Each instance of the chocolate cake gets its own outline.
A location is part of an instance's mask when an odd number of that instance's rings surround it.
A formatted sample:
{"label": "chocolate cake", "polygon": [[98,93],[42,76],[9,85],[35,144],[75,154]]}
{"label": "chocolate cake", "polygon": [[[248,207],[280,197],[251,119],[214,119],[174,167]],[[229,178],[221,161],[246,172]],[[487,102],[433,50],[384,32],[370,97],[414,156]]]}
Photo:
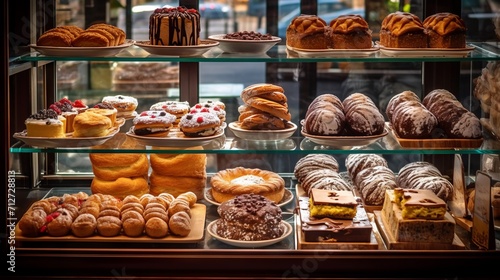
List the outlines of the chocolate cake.
{"label": "chocolate cake", "polygon": [[306,242],[370,242],[372,227],[364,208],[358,204],[356,214],[356,216],[352,219],[315,218],[310,216],[309,209],[309,201],[308,197],[299,197],[299,213],[302,233]]}

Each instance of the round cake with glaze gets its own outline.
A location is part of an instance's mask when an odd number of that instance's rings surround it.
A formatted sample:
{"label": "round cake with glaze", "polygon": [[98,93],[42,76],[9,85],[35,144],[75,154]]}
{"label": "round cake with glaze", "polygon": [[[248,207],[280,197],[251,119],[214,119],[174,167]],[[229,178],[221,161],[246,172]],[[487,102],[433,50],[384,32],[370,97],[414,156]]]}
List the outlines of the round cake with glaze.
{"label": "round cake with glaze", "polygon": [[211,193],[215,201],[221,203],[229,200],[239,195],[246,194],[257,194],[265,197],[273,202],[278,203],[282,200],[285,189],[285,182],[283,178],[276,173],[269,171],[256,168],[252,168],[236,167],[219,171],[212,177],[210,182],[212,187]]}
{"label": "round cake with glaze", "polygon": [[217,210],[220,216],[216,223],[217,228],[216,231],[218,235],[224,238],[235,240],[250,241],[254,241],[274,239],[283,235],[283,228],[281,227],[282,217],[282,211],[275,203],[260,195],[254,194],[245,194],[237,196],[223,203],[219,206]]}

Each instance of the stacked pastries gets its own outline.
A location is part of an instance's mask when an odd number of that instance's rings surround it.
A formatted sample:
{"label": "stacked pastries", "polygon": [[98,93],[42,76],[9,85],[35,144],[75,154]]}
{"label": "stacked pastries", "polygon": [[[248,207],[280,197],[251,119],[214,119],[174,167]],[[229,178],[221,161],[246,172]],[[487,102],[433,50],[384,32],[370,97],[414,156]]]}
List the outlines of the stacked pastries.
{"label": "stacked pastries", "polygon": [[348,191],[352,190],[352,186],[339,174],[339,165],[337,161],[333,156],[326,154],[308,154],[297,161],[294,170],[294,175],[302,188],[308,196],[310,194],[312,189],[334,190],[339,191]]}
{"label": "stacked pastries", "polygon": [[297,48],[308,49],[325,49],[329,48],[338,49],[366,49],[372,47],[372,32],[369,28],[368,24],[364,18],[358,15],[343,15],[333,20],[328,24],[321,18],[315,15],[300,15],[292,20],[286,31],[286,42],[288,46]]}
{"label": "stacked pastries", "polygon": [[346,97],[343,102],[336,96],[332,94],[323,94],[315,98],[310,104],[306,113],[303,127],[306,133],[317,135],[335,136],[340,135],[358,135],[362,136],[377,135],[383,133],[385,122],[384,118],[375,104],[369,97],[361,93],[354,93]]}
{"label": "stacked pastries", "polygon": [[386,109],[386,113],[393,128],[399,137],[412,139],[425,138],[445,138],[468,139],[477,139],[482,137],[481,125],[479,118],[465,108],[456,98],[451,92],[443,89],[437,89],[432,91],[421,100],[417,95],[410,91],[405,91],[398,94],[391,98]]}
{"label": "stacked pastries", "polygon": [[287,122],[291,120],[291,115],[288,108],[287,98],[282,87],[277,85],[264,83],[249,85],[241,93],[241,98],[245,104],[237,108],[240,114],[238,120],[242,129],[257,130],[272,129],[270,130],[285,129]]}
{"label": "stacked pastries", "polygon": [[153,238],[161,238],[171,235],[186,237],[191,231],[191,208],[195,205],[197,198],[195,194],[191,192],[182,193],[176,197],[168,193],[163,193],[156,196],[146,194],[139,197],[132,195],[128,195],[122,200],[111,195],[97,194],[88,195],[81,192],[74,194],[65,194],[61,196],[54,196],[35,202],[32,206],[23,216],[19,222],[19,227],[23,236],[32,237],[44,235],[58,237],[71,234],[77,237],[87,237],[97,235],[105,237],[111,237],[123,234],[130,237],[137,237],[146,235]]}
{"label": "stacked pastries", "polygon": [[59,26],[51,29],[45,32],[37,39],[37,46],[71,47],[102,47],[117,46],[123,44],[125,41],[125,32],[121,29],[115,26],[108,24],[101,23],[99,24],[95,24],[86,29],[71,25],[67,26]]}
{"label": "stacked pastries", "polygon": [[380,42],[382,46],[393,48],[464,48],[466,43],[465,38],[466,27],[464,21],[457,15],[450,13],[439,13],[429,16],[422,22],[419,17],[411,13],[398,11],[387,15],[382,22],[380,33]]}

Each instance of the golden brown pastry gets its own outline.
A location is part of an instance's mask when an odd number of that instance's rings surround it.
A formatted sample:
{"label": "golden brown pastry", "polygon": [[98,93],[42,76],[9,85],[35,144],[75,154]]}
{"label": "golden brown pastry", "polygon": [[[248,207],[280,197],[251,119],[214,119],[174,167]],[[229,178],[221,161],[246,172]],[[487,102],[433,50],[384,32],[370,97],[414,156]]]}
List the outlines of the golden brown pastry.
{"label": "golden brown pastry", "polygon": [[166,221],[160,218],[156,217],[153,217],[148,220],[147,221],[145,225],[145,231],[148,236],[154,238],[161,238],[167,236],[169,231],[168,224]]}
{"label": "golden brown pastry", "polygon": [[336,49],[368,49],[372,47],[372,33],[365,19],[359,15],[342,15],[331,21],[329,25],[331,29],[330,33],[331,39],[331,48]]}
{"label": "golden brown pastry", "polygon": [[99,33],[92,31],[88,31],[86,30],[77,36],[72,42],[72,46],[75,47],[106,47],[111,46],[110,43],[109,39],[105,36]]}
{"label": "golden brown pastry", "polygon": [[271,171],[263,170],[256,168],[255,169],[240,167],[222,170],[218,172],[212,177],[210,182],[212,187],[212,196],[216,201],[221,203],[233,198],[238,195],[252,193],[262,195],[278,204],[283,197],[285,184],[284,179],[277,174]]}
{"label": "golden brown pastry", "polygon": [[144,176],[138,176],[129,178],[125,177],[121,177],[115,180],[104,180],[98,177],[94,177],[91,184],[91,190],[94,194],[98,193],[112,195],[118,198],[122,199],[128,195],[132,194],[139,197],[149,192],[149,188],[147,180]]}
{"label": "golden brown pastry", "polygon": [[151,166],[157,175],[167,176],[186,177],[202,178],[206,177],[206,168],[207,158],[206,154],[150,154],[150,158]]}
{"label": "golden brown pastry", "polygon": [[274,101],[265,99],[260,97],[253,97],[248,99],[247,99],[246,103],[250,106],[265,112],[282,119],[289,121],[291,120],[291,115],[290,113],[287,105],[283,105]]}
{"label": "golden brown pastry", "polygon": [[424,27],[428,37],[428,48],[465,48],[466,44],[466,27],[464,21],[457,15],[450,13],[445,12],[432,15],[426,18],[423,22],[423,27]]}
{"label": "golden brown pastry", "polygon": [[286,31],[286,44],[291,47],[299,48],[304,49],[327,49],[330,45],[329,41],[325,34],[328,30],[328,26],[325,21],[321,18],[315,15],[300,15],[292,20]]}
{"label": "golden brown pastry", "polygon": [[64,28],[59,27],[55,27],[45,32],[38,38],[37,42],[37,46],[43,46],[66,47],[70,47],[73,39],[75,38],[75,35],[70,31]]}
{"label": "golden brown pastry", "polygon": [[242,129],[253,130],[277,130],[286,128],[286,122],[282,119],[265,112],[264,113],[258,114],[247,115],[241,114],[239,118],[240,126]]}
{"label": "golden brown pastry", "polygon": [[149,178],[150,182],[150,193],[154,195],[158,195],[161,193],[169,193],[175,196],[177,196],[184,192],[191,191],[195,193],[199,197],[203,197],[203,191],[206,186],[206,177],[191,177],[167,176],[163,176],[158,174],[154,168]]}
{"label": "golden brown pastry", "polygon": [[135,177],[147,175],[149,168],[149,162],[146,154],[118,154],[110,153],[112,154],[104,153],[90,153],[89,156],[92,164],[93,174],[103,180],[116,180],[121,177]]}
{"label": "golden brown pastry", "polygon": [[170,205],[167,211],[169,217],[171,217],[176,213],[181,212],[185,212],[190,216],[191,216],[190,209],[190,205],[188,200],[180,198],[175,198]]}
{"label": "golden brown pastry", "polygon": [[117,116],[117,110],[114,108],[90,108],[85,111],[87,112],[91,112],[103,115],[107,117],[111,120],[112,126],[114,126],[116,122]]}
{"label": "golden brown pastry", "polygon": [[286,103],[287,99],[284,94],[284,90],[281,86],[273,84],[267,83],[258,83],[250,85],[243,89],[240,95],[241,99],[245,102],[250,98],[259,96],[279,103]]}
{"label": "golden brown pastry", "polygon": [[49,215],[50,219],[47,219],[46,227],[46,231],[48,235],[56,237],[63,236],[67,235],[71,230],[71,226],[73,222],[73,217],[69,210],[64,208],[60,208],[54,212]]}
{"label": "golden brown pastry", "polygon": [[[195,193],[189,191],[181,194],[176,198],[181,199],[188,201],[190,207],[193,207],[195,203],[196,203],[198,198],[197,197]],[[162,194],[158,195],[161,196]]]}
{"label": "golden brown pastry", "polygon": [[191,217],[185,212],[181,211],[174,214],[170,217],[168,225],[171,233],[182,237],[188,236],[191,231]]}
{"label": "golden brown pastry", "polygon": [[47,214],[42,207],[33,207],[25,213],[20,220],[18,225],[22,235],[28,237],[34,237],[38,236],[42,234],[42,229],[46,222]]}
{"label": "golden brown pastry", "polygon": [[380,42],[382,46],[392,48],[427,48],[427,39],[422,22],[416,15],[410,13],[398,11],[387,15],[382,22],[380,33]]}
{"label": "golden brown pastry", "polygon": [[99,24],[94,24],[90,26],[87,30],[102,29],[106,30],[107,31],[115,36],[115,43],[116,45],[120,45],[124,43],[126,38],[125,39],[126,35],[125,32],[121,29],[113,25],[108,24],[104,23],[97,23]]}
{"label": "golden brown pastry", "polygon": [[[122,209],[121,219],[123,231],[125,235],[133,237],[139,236],[143,233],[145,225],[145,221],[141,213],[137,211],[133,210],[130,210],[132,208],[126,208],[129,209],[129,210],[123,211]],[[126,205],[128,204],[123,204]]]}
{"label": "golden brown pastry", "polygon": [[71,230],[72,234],[78,237],[86,237],[91,236],[95,233],[97,226],[97,220],[92,214],[88,213],[82,213],[75,219],[71,225]]}
{"label": "golden brown pastry", "polygon": [[108,135],[112,126],[112,123],[110,119],[102,115],[98,114],[88,111],[77,115],[74,120],[74,128],[73,137],[100,137]]}

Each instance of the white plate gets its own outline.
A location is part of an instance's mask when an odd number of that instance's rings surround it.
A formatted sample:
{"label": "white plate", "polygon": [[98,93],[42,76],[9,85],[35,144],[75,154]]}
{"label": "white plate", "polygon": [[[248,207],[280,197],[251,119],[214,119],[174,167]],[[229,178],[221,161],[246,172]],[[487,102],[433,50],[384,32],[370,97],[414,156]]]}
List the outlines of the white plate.
{"label": "white plate", "polygon": [[214,47],[218,46],[219,42],[214,41],[210,40],[200,40],[200,44],[191,46],[169,46],[155,45],[151,45],[149,41],[139,41],[135,42],[135,45],[140,47],[151,54],[155,55],[174,56],[188,57],[195,56],[200,56]]}
{"label": "white plate", "polygon": [[287,128],[280,130],[252,130],[242,129],[239,124],[240,123],[236,121],[229,123],[228,127],[237,137],[248,140],[276,140],[285,139],[291,137],[296,130],[298,126],[291,122],[287,122]]}
{"label": "white plate", "polygon": [[207,228],[208,233],[218,240],[229,245],[242,248],[256,248],[269,246],[279,242],[283,240],[289,236],[293,232],[293,228],[288,222],[282,221],[280,226],[283,228],[283,233],[280,237],[273,239],[258,241],[249,241],[237,240],[229,239],[221,237],[217,234],[217,228],[216,224],[217,220],[210,222]]}
{"label": "white plate", "polygon": [[377,46],[367,49],[304,49],[292,47],[287,45],[287,49],[292,51],[296,53],[300,57],[310,58],[317,57],[366,57],[371,55],[377,53],[379,49]]}
{"label": "white plate", "polygon": [[379,49],[381,54],[388,56],[395,57],[465,57],[474,50],[474,46],[468,46],[464,48],[390,48],[379,45]]}
{"label": "white plate", "polygon": [[117,54],[124,49],[129,47],[134,44],[134,40],[128,40],[123,44],[118,46],[102,47],[64,47],[42,46],[38,46],[35,44],[28,45],[32,48],[38,52],[43,55],[50,56],[78,57],[94,57],[113,56]]}
{"label": "white plate", "polygon": [[68,148],[85,147],[89,147],[103,144],[104,143],[115,135],[119,130],[119,125],[111,129],[108,135],[100,137],[72,137],[72,133],[68,133],[66,138],[62,138],[40,137],[28,137],[26,131],[20,132],[13,135],[14,138],[19,140],[30,146],[36,147],[51,148]]}
{"label": "white plate", "polygon": [[281,41],[281,37],[272,36],[272,40],[248,40],[226,39],[222,38],[227,34],[218,34],[207,37],[220,43],[219,48],[223,51],[227,53],[264,53]]}
{"label": "white plate", "polygon": [[139,143],[146,146],[171,147],[184,147],[203,146],[209,144],[213,140],[224,136],[224,129],[221,127],[215,134],[210,136],[192,137],[185,136],[181,130],[177,127],[172,128],[169,133],[166,137],[152,137],[135,135],[133,131],[134,127],[132,126],[126,135],[135,139]]}
{"label": "white plate", "polygon": [[[293,200],[293,194],[289,189],[285,188],[285,190],[284,195],[282,199],[277,205],[280,207],[282,207],[289,203],[289,202]],[[213,197],[211,191],[212,189],[210,188],[206,188],[204,193],[204,197],[206,201],[214,205],[218,206],[222,203],[217,202]]]}
{"label": "white plate", "polygon": [[305,132],[301,129],[301,134],[316,144],[328,146],[335,148],[341,148],[357,146],[364,146],[369,145],[375,142],[379,139],[387,135],[388,131],[385,127],[382,134],[367,136],[326,136],[312,135]]}

